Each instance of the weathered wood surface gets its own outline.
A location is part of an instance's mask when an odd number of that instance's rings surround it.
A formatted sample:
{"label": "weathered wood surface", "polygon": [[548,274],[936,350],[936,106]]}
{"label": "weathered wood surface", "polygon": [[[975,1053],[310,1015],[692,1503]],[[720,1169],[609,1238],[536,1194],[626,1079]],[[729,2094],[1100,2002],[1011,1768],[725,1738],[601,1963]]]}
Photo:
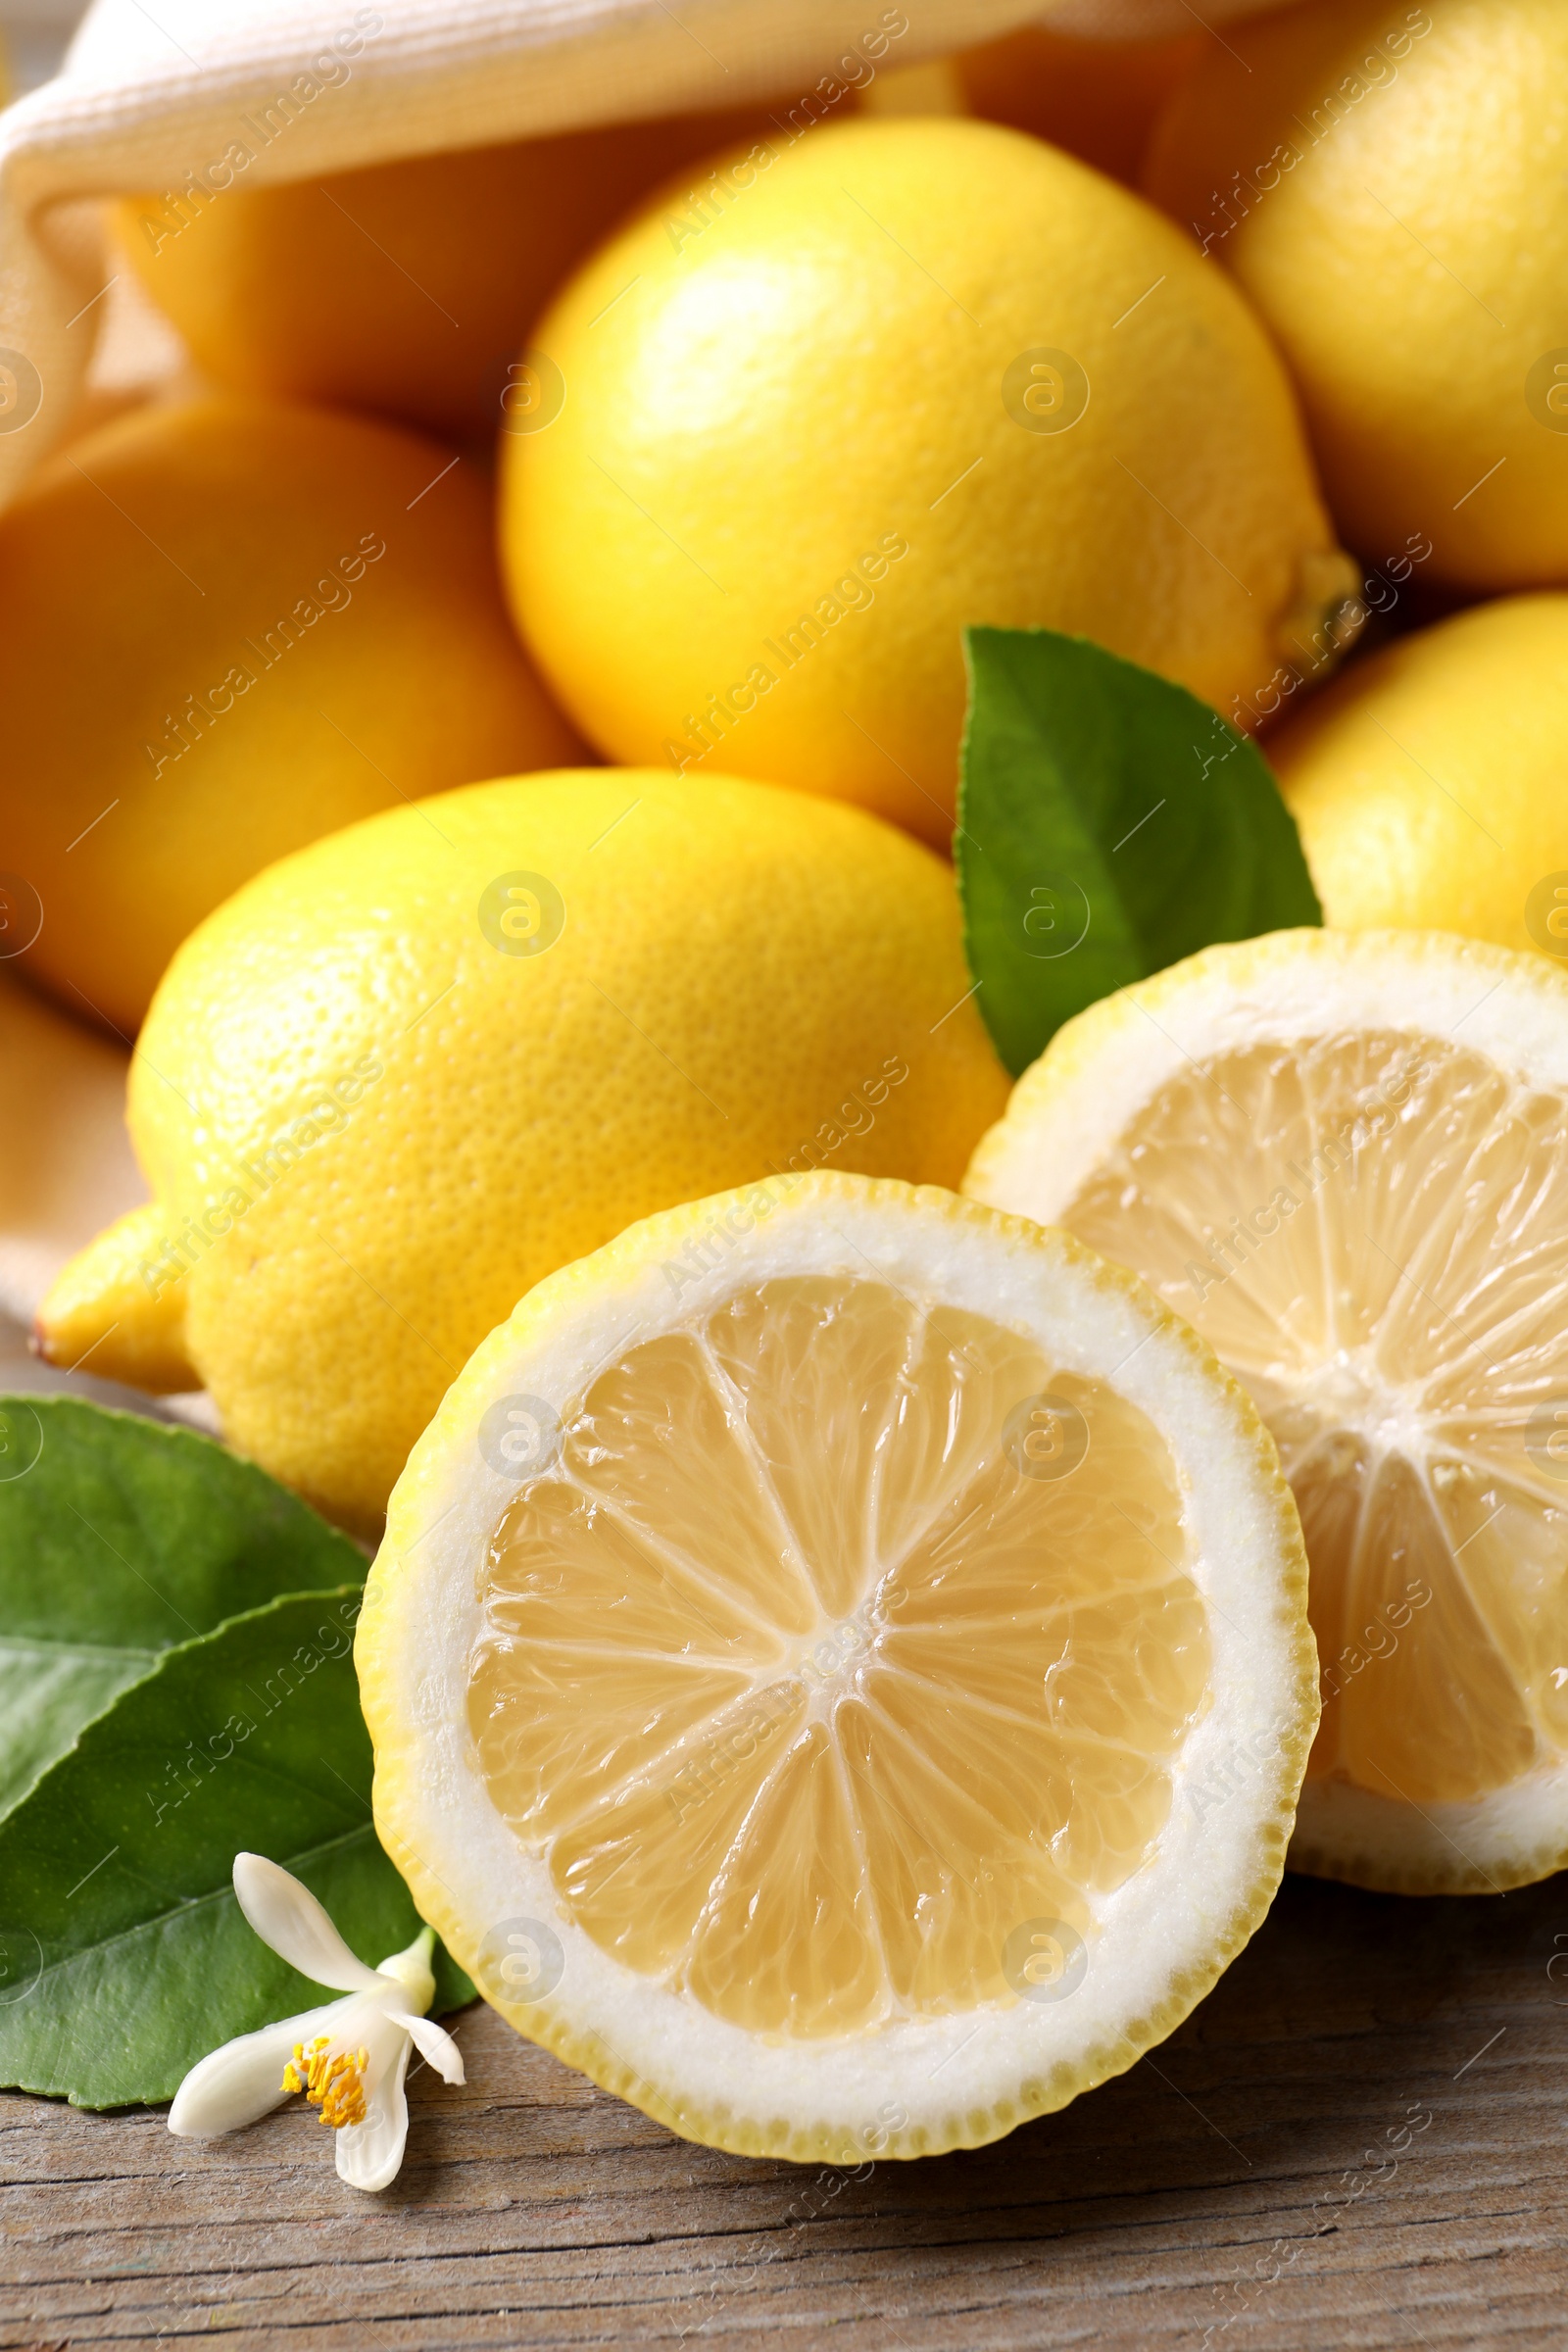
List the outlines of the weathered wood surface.
{"label": "weathered wood surface", "polygon": [[1264,1930],[1186,2028],[1130,2075],[985,2151],[848,2175],[730,2158],[681,2142],[521,2041],[482,2008],[459,2020],[470,2082],[450,2090],[423,2070],[413,2083],[409,2163],[382,2199],[361,2197],[336,2180],[325,2132],[298,2106],[220,2143],[174,2143],[158,2113],[90,2117],[23,2095],[0,2096],[0,2345],[162,2344],[216,2332],[240,2351],[290,2343],[316,2351],[751,2341],[838,2349],[1093,2346],[1113,2352],[1239,2352],[1372,2346],[1563,2348],[1568,2333],[1568,1882],[1480,1901],[1409,1902],[1291,1879]]}

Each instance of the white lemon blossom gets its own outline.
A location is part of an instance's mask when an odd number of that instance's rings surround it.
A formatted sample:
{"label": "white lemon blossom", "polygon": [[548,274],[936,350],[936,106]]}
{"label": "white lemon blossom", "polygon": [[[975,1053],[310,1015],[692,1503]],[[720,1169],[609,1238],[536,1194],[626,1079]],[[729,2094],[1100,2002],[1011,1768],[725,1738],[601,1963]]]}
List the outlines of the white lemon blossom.
{"label": "white lemon blossom", "polygon": [[370,2192],[385,2188],[400,2170],[409,2123],[404,2082],[414,2044],[449,2083],[465,2081],[462,2058],[453,2038],[424,2015],[435,1992],[430,1963],[434,1933],[426,1928],[406,1950],[387,1958],[374,1971],[354,1955],[316,1897],[288,1872],[262,1856],[241,1852],[233,1863],[233,1885],[241,1909],[258,1936],[303,1975],[347,1996],[230,2041],[202,2060],[182,2081],[169,2114],[169,2129],[181,2135],[212,2135],[241,2129],[302,2089],[335,2132],[337,2171],[352,2185]]}

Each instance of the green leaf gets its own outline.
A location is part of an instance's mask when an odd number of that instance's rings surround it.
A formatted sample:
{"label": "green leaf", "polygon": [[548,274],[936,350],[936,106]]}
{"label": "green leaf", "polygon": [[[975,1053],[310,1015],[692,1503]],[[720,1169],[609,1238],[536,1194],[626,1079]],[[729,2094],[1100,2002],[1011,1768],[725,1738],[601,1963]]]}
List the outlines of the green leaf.
{"label": "green leaf", "polygon": [[335,1588],[364,1578],[365,1562],[355,1546],[265,1473],[205,1437],[70,1397],[0,1395],[0,1816],[9,1811],[93,1717],[151,1669],[163,1652],[282,1593]]}
{"label": "green leaf", "polygon": [[[369,1814],[371,1755],[351,1656],[359,1588],[279,1598],[162,1656],[151,1672],[91,1724],[0,1827],[0,2082],[96,2108],[170,2098],[189,2066],[225,2039],[334,1997],[297,1975],[252,1933],[231,1892],[234,1852],[256,1850],[287,1867],[318,1893],[352,1947],[370,1964],[409,1944],[418,1927],[411,1895],[376,1840]],[[474,1998],[468,1980],[437,1951],[437,2009]]]}
{"label": "green leaf", "polygon": [[1037,1056],[1059,1025],[1095,1001],[1213,943],[1323,920],[1295,825],[1258,749],[1190,692],[1088,641],[1051,631],[977,627],[964,632],[971,686],[955,854],[964,912],[966,950],[982,1011],[1004,1062],[1016,1075]]}

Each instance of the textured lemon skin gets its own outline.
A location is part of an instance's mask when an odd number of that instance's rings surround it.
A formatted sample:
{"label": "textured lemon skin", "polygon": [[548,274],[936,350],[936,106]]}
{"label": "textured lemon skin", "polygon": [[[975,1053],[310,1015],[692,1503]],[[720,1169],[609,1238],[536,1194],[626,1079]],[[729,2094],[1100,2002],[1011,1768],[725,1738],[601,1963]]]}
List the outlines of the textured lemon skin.
{"label": "textured lemon skin", "polygon": [[151,1393],[180,1393],[199,1385],[184,1349],[185,1290],[177,1279],[150,1292],[139,1268],[163,1247],[165,1212],[155,1200],[127,1211],[68,1262],[45,1296],[35,1319],[35,1340],[41,1351],[56,1365],[74,1366],[92,1357],[94,1371],[105,1349],[117,1379]]}
{"label": "textured lemon skin", "polygon": [[1563,746],[1568,737],[1568,596],[1540,595],[1484,605],[1396,642],[1335,681],[1290,724],[1270,736],[1267,749],[1298,823],[1327,920],[1338,928],[1431,927],[1537,952],[1547,947],[1540,913],[1527,921],[1532,890],[1547,876],[1568,872],[1568,798],[1563,785]]}
{"label": "textured lemon skin", "polygon": [[[1274,675],[1302,609],[1333,606],[1350,582],[1318,499],[1289,386],[1274,352],[1227,279],[1138,199],[1038,140],[974,121],[862,121],[826,126],[763,163],[733,154],[719,175],[733,196],[699,229],[672,186],[597,254],[536,330],[564,383],[564,407],[547,428],[507,438],[502,466],[502,561],[524,633],[568,710],[612,757],[678,766],[702,760],[861,803],[943,844],[951,827],[965,686],[959,632],[969,622],[1080,630],[1225,707]],[[1088,380],[1088,406],[1060,430],[1033,429],[1053,386],[1028,380],[1031,352],[1063,350]]]}
{"label": "textured lemon skin", "polygon": [[[1347,539],[1373,564],[1400,552],[1409,534],[1427,534],[1443,577],[1482,589],[1560,582],[1568,566],[1568,415],[1543,406],[1552,376],[1526,398],[1531,369],[1565,342],[1561,290],[1568,262],[1568,15],[1555,0],[1329,0],[1243,26],[1206,52],[1158,123],[1145,166],[1145,187],[1233,270],[1279,341],[1299,390],[1330,502]],[[1228,216],[1219,203],[1245,176]]]}
{"label": "textured lemon skin", "polygon": [[[655,1208],[818,1155],[838,1165],[956,1182],[978,1133],[1000,1112],[1007,1087],[967,993],[952,875],[930,853],[858,811],[733,779],[590,770],[490,783],[365,821],[270,867],[218,910],[180,950],[155,1001],[132,1065],[128,1113],[136,1149],[174,1238],[188,1216],[231,1230],[192,1241],[184,1343],[235,1444],[342,1521],[372,1525],[415,1439],[474,1346],[535,1281]],[[564,904],[564,929],[542,954],[505,953],[479,919],[486,888],[518,871],[546,879]]]}
{"label": "textured lemon skin", "polygon": [[[1289,1656],[1269,1755],[1261,1768],[1249,1886],[1224,1915],[1215,1914],[1202,1963],[1173,1968],[1162,1996],[1122,2029],[1038,2075],[1022,2072],[1013,2095],[986,2105],[942,2104],[940,2112],[890,2130],[876,2154],[900,2161],[986,2144],[1126,2071],[1188,2017],[1263,1922],[1283,1873],[1298,1794],[1318,1717],[1317,1657],[1306,1616],[1307,1565],[1298,1513],[1272,1439],[1250,1399],[1200,1336],[1134,1276],[1072,1239],[936,1188],[820,1171],[794,1183],[772,1178],[767,1187],[785,1216],[819,1217],[831,1228],[853,1208],[881,1208],[892,1221],[918,1218],[929,1226],[937,1264],[944,1237],[979,1225],[1021,1259],[1062,1257],[1106,1295],[1132,1304],[1138,1322],[1172,1345],[1206,1388],[1222,1396],[1255,1479],[1269,1536],[1270,1612]],[[580,1320],[596,1321],[657,1267],[684,1257],[736,1209],[755,1210],[757,1187],[725,1198],[690,1202],[639,1222],[585,1259],[565,1265],[532,1291],[475,1352],[416,1446],[395,1490],[357,1629],[355,1656],[364,1712],[374,1749],[373,1808],[378,1835],[408,1881],[418,1909],[464,1965],[477,1968],[487,1921],[467,1916],[429,1846],[423,1804],[432,1785],[448,1786],[450,1730],[408,1704],[419,1583],[433,1573],[429,1538],[449,1512],[454,1464],[472,1458],[476,1423],[501,1369]],[[738,2154],[806,2163],[860,2163],[865,2141],[747,2105],[743,2089],[725,2106],[694,2102],[674,2076],[658,2082],[616,2056],[604,2035],[549,1998],[529,2004],[493,2003],[516,2030],[683,2137]]]}
{"label": "textured lemon skin", "polygon": [[578,756],[575,736],[548,700],[509,626],[490,555],[488,502],[471,470],[420,436],[325,412],[227,397],[144,412],[102,429],[48,466],[0,520],[0,828],[7,858],[43,900],[43,926],[22,965],[68,1004],[132,1033],[178,940],[253,872],[303,844],[382,808],[496,772],[558,764]]}
{"label": "textured lemon skin", "polygon": [[534,317],[571,267],[653,182],[742,133],[743,118],[730,114],[623,124],[518,143],[419,157],[258,189],[235,177],[206,204],[183,192],[178,211],[157,193],[123,199],[110,215],[118,243],[151,297],[174,322],[210,379],[239,389],[343,404],[454,435],[490,434],[502,426],[510,373]]}

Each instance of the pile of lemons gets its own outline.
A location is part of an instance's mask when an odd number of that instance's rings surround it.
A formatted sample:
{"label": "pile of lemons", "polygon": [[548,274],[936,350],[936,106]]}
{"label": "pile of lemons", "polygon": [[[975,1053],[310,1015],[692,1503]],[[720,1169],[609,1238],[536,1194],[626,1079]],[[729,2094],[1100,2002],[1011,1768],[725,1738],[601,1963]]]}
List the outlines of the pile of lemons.
{"label": "pile of lemons", "polygon": [[[601,129],[265,188],[144,193],[114,209],[119,257],[183,335],[200,387],[64,439],[0,521],[0,792],[9,969],[135,1047],[128,1117],[153,1197],[67,1267],[39,1317],[48,1355],[155,1390],[210,1389],[230,1441],[381,1549],[360,1633],[381,1832],[427,1916],[518,2025],[679,2130],[742,2150],[849,2160],[981,2141],[1129,2064],[1190,2008],[1263,1916],[1285,1855],[1381,1887],[1472,1888],[1542,1875],[1568,1855],[1568,12],[1553,0],[1311,0],[1140,50],[1040,32],[905,72],[892,9],[841,74],[744,113]],[[1081,634],[1187,687],[1261,741],[1297,821],[1329,928],[1214,950],[1081,1015],[1009,1095],[965,960],[950,850],[966,692],[961,630],[973,622]],[[551,1958],[537,1983],[485,1974],[509,1917]]]}

